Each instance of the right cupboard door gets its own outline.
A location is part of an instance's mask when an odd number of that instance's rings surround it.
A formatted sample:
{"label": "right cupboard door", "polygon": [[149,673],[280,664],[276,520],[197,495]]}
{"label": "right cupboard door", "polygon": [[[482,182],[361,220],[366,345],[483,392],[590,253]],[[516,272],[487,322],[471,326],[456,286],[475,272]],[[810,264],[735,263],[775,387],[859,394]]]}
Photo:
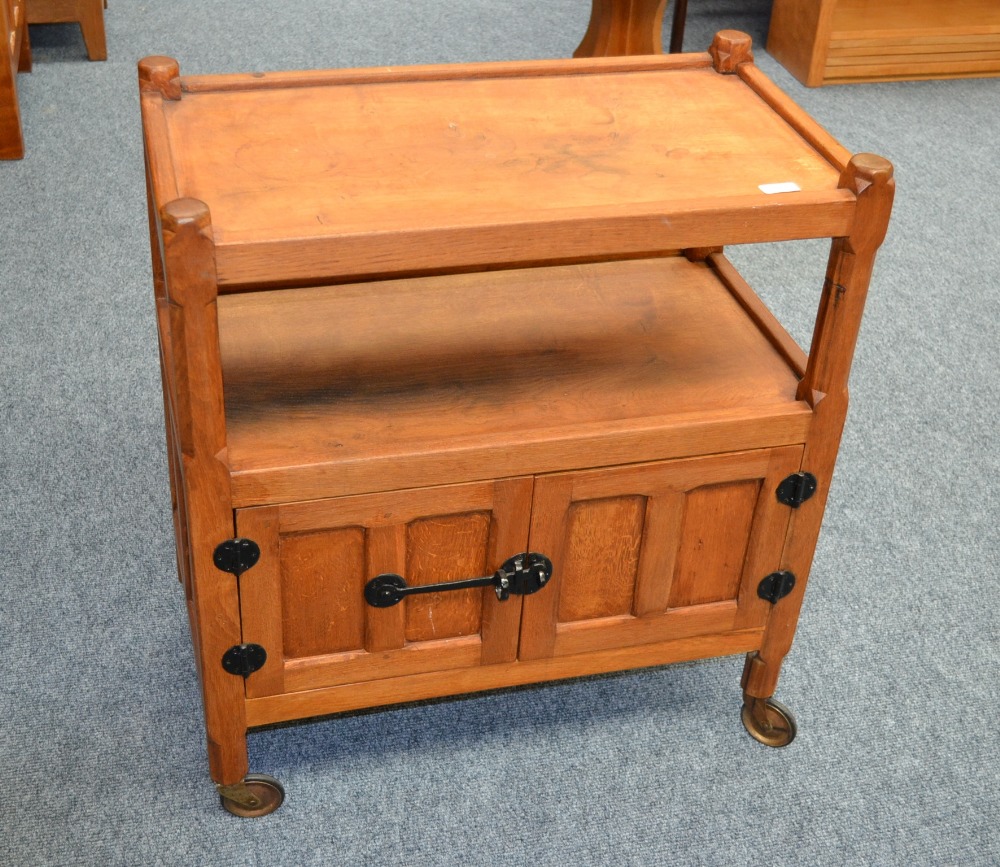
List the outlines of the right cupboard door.
{"label": "right cupboard door", "polygon": [[535,483],[529,548],[546,553],[554,563],[554,574],[544,591],[524,598],[519,656],[523,660],[579,654],[765,626],[770,604],[756,594],[760,581],[778,568],[791,510],[777,500],[775,491],[783,478],[799,470],[802,448],[788,447],[537,477]]}

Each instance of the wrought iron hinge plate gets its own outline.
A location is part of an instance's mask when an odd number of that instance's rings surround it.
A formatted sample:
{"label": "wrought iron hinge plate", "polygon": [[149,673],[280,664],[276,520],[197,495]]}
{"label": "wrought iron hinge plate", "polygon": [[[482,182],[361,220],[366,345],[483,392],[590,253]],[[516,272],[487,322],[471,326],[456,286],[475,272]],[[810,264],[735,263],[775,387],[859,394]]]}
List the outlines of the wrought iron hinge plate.
{"label": "wrought iron hinge plate", "polygon": [[789,571],[777,571],[766,576],[760,583],[758,587],[758,596],[774,604],[789,593],[794,588],[796,580],[795,575]]}
{"label": "wrought iron hinge plate", "polygon": [[266,651],[262,646],[255,644],[242,644],[231,647],[222,657],[222,667],[228,673],[246,678],[251,674],[258,670],[265,664],[267,657]]}
{"label": "wrought iron hinge plate", "polygon": [[214,549],[213,558],[216,567],[223,571],[239,576],[257,563],[260,557],[260,548],[253,540],[242,538],[225,540]]}
{"label": "wrought iron hinge plate", "polygon": [[817,489],[817,478],[809,472],[797,472],[786,477],[779,485],[776,491],[778,501],[793,508],[797,508],[814,495]]}

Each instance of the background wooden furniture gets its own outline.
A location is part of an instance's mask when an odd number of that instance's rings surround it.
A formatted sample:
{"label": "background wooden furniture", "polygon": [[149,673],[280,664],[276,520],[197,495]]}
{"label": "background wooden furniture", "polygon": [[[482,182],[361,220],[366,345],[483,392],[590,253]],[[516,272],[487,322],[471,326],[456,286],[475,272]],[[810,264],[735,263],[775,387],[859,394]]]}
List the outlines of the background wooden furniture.
{"label": "background wooden furniture", "polygon": [[107,59],[107,52],[104,19],[104,10],[107,5],[106,0],[24,0],[27,4],[27,16],[29,24],[70,23],[79,23],[89,59],[94,61]]}
{"label": "background wooden furniture", "polygon": [[24,6],[24,0],[0,0],[0,36],[4,44],[0,52],[0,159],[21,159],[24,155],[24,146],[16,84],[16,73],[31,71],[31,53]]}
{"label": "background wooden furniture", "polygon": [[[851,157],[754,67],[746,35],[723,30],[707,54],[181,78],[176,61],[156,56],[139,63],[155,292],[178,557],[203,688],[210,770],[227,810],[246,817],[271,812],[284,798],[278,781],[248,772],[247,728],[345,710],[724,654],[745,653],[742,719],[754,738],[778,747],[795,736],[791,713],[771,698],[796,626],[846,412],[848,375],[876,250],[884,237],[893,193],[892,166],[871,154]],[[722,253],[723,244],[833,238],[810,354],[803,354]],[[539,553],[551,559],[552,570],[518,565]],[[422,591],[390,604],[401,587]]]}
{"label": "background wooden furniture", "polygon": [[[668,0],[593,0],[591,16],[584,38],[574,53],[575,57],[651,54],[662,53],[662,38],[663,16]],[[673,0],[673,17],[669,52],[676,53],[682,51],[687,5],[687,0]]]}
{"label": "background wooden furniture", "polygon": [[783,0],[774,0],[766,49],[804,83],[810,86],[842,82],[989,76],[1000,75],[1000,3],[991,0]]}

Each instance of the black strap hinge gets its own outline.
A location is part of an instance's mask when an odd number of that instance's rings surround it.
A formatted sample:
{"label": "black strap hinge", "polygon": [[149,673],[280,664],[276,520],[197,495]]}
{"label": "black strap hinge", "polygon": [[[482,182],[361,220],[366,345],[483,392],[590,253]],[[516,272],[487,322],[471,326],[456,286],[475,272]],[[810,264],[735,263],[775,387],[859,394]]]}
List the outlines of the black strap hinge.
{"label": "black strap hinge", "polygon": [[239,576],[257,563],[260,557],[260,548],[253,540],[242,538],[225,540],[214,549],[213,559],[216,567],[223,571]]}
{"label": "black strap hinge", "polygon": [[758,587],[758,596],[774,604],[791,592],[796,582],[796,576],[791,571],[777,571],[766,576],[760,583]]}
{"label": "black strap hinge", "polygon": [[222,657],[222,667],[226,672],[246,678],[261,668],[266,663],[267,653],[262,646],[255,644],[242,644],[231,647]]}
{"label": "black strap hinge", "polygon": [[814,495],[817,489],[817,478],[809,472],[797,472],[786,477],[779,485],[776,491],[778,501],[793,508],[797,508]]}

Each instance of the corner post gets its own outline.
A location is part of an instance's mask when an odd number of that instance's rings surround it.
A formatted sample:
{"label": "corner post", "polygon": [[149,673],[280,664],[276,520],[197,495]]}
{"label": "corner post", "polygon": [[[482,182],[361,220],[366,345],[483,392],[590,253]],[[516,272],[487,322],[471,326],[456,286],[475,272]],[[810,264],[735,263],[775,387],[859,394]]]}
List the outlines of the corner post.
{"label": "corner post", "polygon": [[[191,597],[191,579],[189,567],[189,551],[185,507],[181,496],[183,484],[176,445],[176,421],[167,373],[172,366],[169,305],[167,301],[159,216],[151,169],[148,156],[148,143],[144,142],[144,155],[148,225],[152,263],[153,285],[157,319],[159,351],[173,518],[177,548],[178,577],[185,589],[189,601]],[[171,81],[180,77],[179,64],[170,57],[153,56],[145,58],[138,63],[139,94],[151,94],[162,99],[164,89],[180,93],[180,88],[170,85]]]}
{"label": "corner post", "polygon": [[739,64],[753,62],[752,45],[752,39],[748,34],[734,30],[723,30],[716,33],[709,48],[715,71],[721,74],[736,74]]}
{"label": "corner post", "polygon": [[242,642],[237,579],[219,570],[212,559],[215,546],[235,533],[229,471],[226,462],[226,436],[217,312],[217,282],[214,245],[208,206],[194,199],[177,199],[162,206],[159,215],[163,256],[164,299],[170,334],[164,376],[174,410],[175,481],[182,480],[178,498],[183,502],[188,533],[187,558],[190,577],[189,612],[203,690],[210,771],[215,783],[225,786],[241,782],[248,771],[244,680],[223,670],[221,659],[229,648]]}
{"label": "corner post", "polygon": [[[138,80],[140,96],[176,101],[181,99],[180,71],[178,62],[172,58],[163,56],[148,56],[138,62]],[[155,296],[158,301],[165,300],[165,286],[163,268],[163,252],[161,244],[159,215],[148,152],[148,144],[144,141],[144,156],[149,226]]]}
{"label": "corner post", "polygon": [[165,99],[172,100],[179,100],[181,95],[179,63],[174,59],[164,56],[153,55],[144,58],[138,62],[138,73],[140,93],[157,92]]}
{"label": "corner post", "polygon": [[870,154],[858,154],[852,158],[842,173],[839,186],[854,193],[857,201],[853,228],[849,235],[833,241],[805,375],[799,387],[798,397],[816,405],[823,395],[845,392],[876,254],[886,234],[895,188],[892,165],[884,158]]}
{"label": "corner post", "polygon": [[885,236],[894,194],[893,168],[887,160],[869,153],[853,156],[841,175],[840,188],[851,190],[858,197],[851,234],[833,241],[806,370],[796,396],[813,407],[814,417],[804,453],[802,468],[818,478],[817,494],[792,512],[786,536],[783,559],[779,568],[795,573],[796,583],[791,593],[773,606],[760,650],[749,655],[742,685],[747,696],[766,699],[774,693],[782,660],[791,647],[820,530],[847,411],[848,399],[848,380],[876,254]]}

